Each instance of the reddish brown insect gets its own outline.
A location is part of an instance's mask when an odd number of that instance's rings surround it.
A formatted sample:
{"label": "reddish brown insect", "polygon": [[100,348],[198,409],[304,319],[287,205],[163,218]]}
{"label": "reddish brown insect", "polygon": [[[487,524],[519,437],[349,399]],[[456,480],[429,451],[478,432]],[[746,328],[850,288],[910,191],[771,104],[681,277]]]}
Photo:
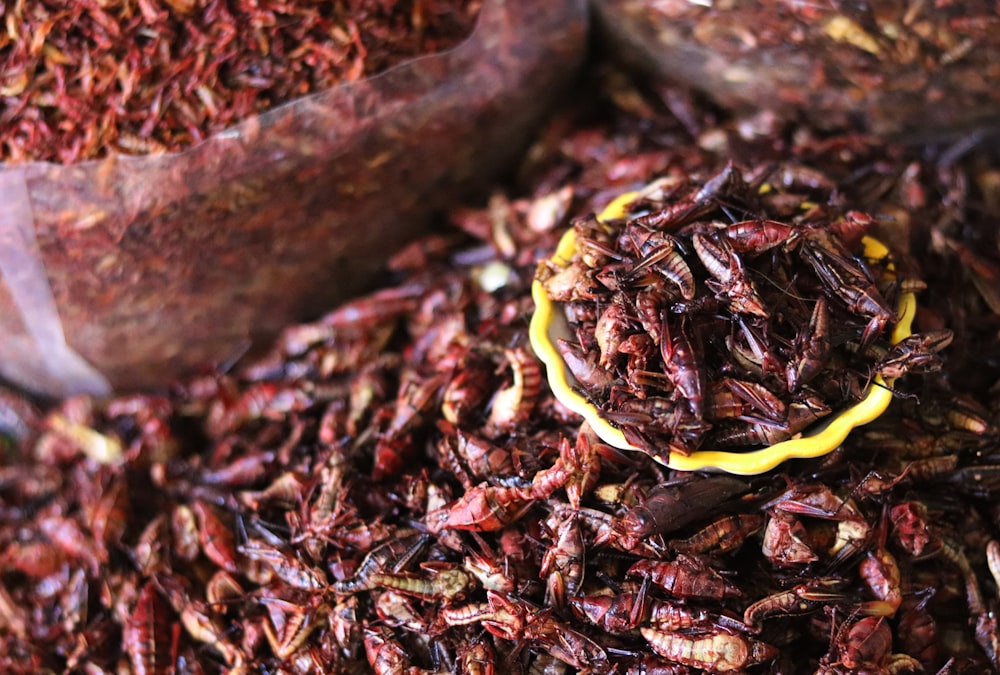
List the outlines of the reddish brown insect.
{"label": "reddish brown insect", "polygon": [[729,476],[713,476],[694,480],[687,480],[671,484],[661,484],[652,489],[640,504],[630,509],[620,520],[617,528],[624,534],[631,537],[642,538],[655,533],[667,534],[699,520],[714,507],[746,491],[749,486],[743,481]]}
{"label": "reddish brown insect", "polygon": [[725,168],[696,188],[691,188],[686,195],[677,199],[672,203],[647,215],[638,217],[635,221],[644,226],[659,229],[675,229],[709,211],[714,205],[713,200],[723,193],[741,183],[742,179],[735,170],[733,164],[729,163]]}
{"label": "reddish brown insect", "polygon": [[657,599],[647,595],[648,584],[644,583],[637,591],[613,595],[595,595],[570,598],[570,603],[574,611],[591,623],[600,627],[610,633],[623,633],[633,630],[641,625],[649,625],[665,631],[675,631],[710,626],[712,618],[707,611]]}
{"label": "reddish brown insect", "polygon": [[764,621],[772,618],[802,615],[817,611],[828,605],[842,601],[845,597],[843,593],[833,591],[837,585],[837,579],[831,580],[818,580],[798,585],[791,589],[774,594],[761,599],[748,606],[744,612],[743,621],[753,632],[759,633]]}
{"label": "reddish brown insect", "polygon": [[862,336],[862,344],[867,344],[895,320],[895,313],[876,287],[869,271],[856,259],[852,257],[833,235],[814,229],[810,229],[804,243],[803,256],[812,267],[823,284],[824,290],[830,298],[843,303],[854,313],[869,317],[870,321]]}
{"label": "reddish brown insect", "polygon": [[201,500],[196,500],[192,505],[192,509],[197,516],[199,525],[198,529],[201,547],[206,556],[221,568],[231,573],[238,573],[234,532],[222,519],[213,507]]}
{"label": "reddish brown insect", "polygon": [[762,529],[765,521],[763,514],[753,513],[747,513],[723,516],[709,524],[687,539],[672,541],[671,546],[676,550],[684,553],[695,554],[713,552],[725,553],[737,549],[744,543],[746,539]]}
{"label": "reddish brown insect", "polygon": [[123,627],[122,644],[129,658],[134,673],[145,675],[158,675],[173,672],[176,663],[177,647],[180,625],[171,621],[169,606],[160,596],[152,582],[146,582],[140,590],[133,613]]}
{"label": "reddish brown insect", "polygon": [[679,553],[674,561],[641,560],[632,565],[627,572],[627,576],[644,578],[670,595],[677,598],[702,598],[718,600],[741,595],[737,587],[720,575],[701,559]]}
{"label": "reddish brown insect", "polygon": [[841,667],[854,672],[860,671],[882,673],[915,672],[921,669],[919,662],[906,654],[891,654],[892,634],[886,619],[882,617],[865,617],[855,622],[842,626],[838,632],[834,646],[839,658],[831,662],[829,655],[821,661],[821,672],[825,674],[842,672]]}
{"label": "reddish brown insect", "polygon": [[407,532],[398,532],[392,537],[372,549],[365,557],[356,570],[353,578],[337,582],[332,586],[336,593],[353,593],[372,587],[370,575],[387,571],[391,573],[399,572],[424,550],[429,542],[429,537],[418,532],[411,530]]}
{"label": "reddish brown insect", "polygon": [[654,270],[676,285],[682,297],[689,300],[693,298],[695,293],[695,285],[694,276],[689,266],[678,250],[679,244],[675,238],[663,232],[643,229],[635,226],[626,227],[625,234],[629,239],[632,247],[641,258],[630,273],[630,282],[636,285],[646,269]]}
{"label": "reddish brown insect", "polygon": [[522,488],[508,488],[491,486],[485,483],[481,483],[465,493],[459,500],[450,506],[428,513],[426,522],[429,530],[434,534],[444,529],[457,529],[477,531],[492,531],[503,528],[524,515],[534,502],[529,492]]}
{"label": "reddish brown insect", "polygon": [[918,660],[926,670],[932,670],[938,662],[940,650],[936,620],[926,608],[926,604],[933,595],[929,593],[911,607],[905,608],[901,613],[897,630],[897,636],[901,653],[909,654]]}
{"label": "reddish brown insect", "polygon": [[660,345],[661,353],[668,375],[680,394],[688,403],[693,414],[699,418],[703,416],[704,406],[702,364],[699,363],[697,355],[683,326],[671,329],[665,314],[662,318],[662,333]]}
{"label": "reddish brown insect", "polygon": [[287,660],[300,649],[312,632],[322,624],[329,610],[328,606],[322,603],[315,605],[316,599],[309,605],[302,605],[275,598],[262,598],[262,602],[268,611],[268,619],[263,623],[264,632],[273,654],[280,660]]}
{"label": "reddish brown insect", "polygon": [[831,345],[829,335],[830,331],[828,306],[825,298],[820,297],[816,301],[807,327],[796,336],[794,344],[794,354],[786,368],[786,377],[789,390],[796,391],[819,374],[825,366],[830,354]]}
{"label": "reddish brown insect", "polygon": [[775,220],[761,219],[741,221],[723,227],[719,230],[730,243],[734,250],[740,253],[762,253],[778,246],[787,246],[796,241],[799,230],[792,225]]}
{"label": "reddish brown insect", "polygon": [[698,233],[694,233],[692,239],[695,252],[713,278],[705,283],[719,296],[728,300],[731,310],[736,313],[754,315],[767,318],[769,313],[759,293],[753,280],[749,275],[740,257],[732,248],[726,238],[716,238]]}
{"label": "reddish brown insect", "polygon": [[576,595],[583,580],[585,546],[577,515],[569,509],[550,518],[548,524],[554,535],[553,545],[545,552],[541,562],[540,574],[547,579],[547,596],[555,607],[564,607],[567,598]]}
{"label": "reddish brown insect", "polygon": [[498,391],[493,399],[488,421],[490,427],[500,430],[508,430],[527,420],[535,406],[541,389],[542,378],[540,365],[533,353],[523,348],[505,349],[505,357],[512,374],[513,382],[510,386]]}
{"label": "reddish brown insect", "polygon": [[943,366],[939,352],[950,345],[955,335],[949,329],[911,335],[894,345],[876,366],[876,372],[887,378],[898,378],[910,373],[928,373],[940,370]]}
{"label": "reddish brown insect", "polygon": [[386,627],[376,627],[374,628],[366,628],[364,632],[364,643],[365,651],[369,665],[375,675],[390,675],[407,672],[412,666],[410,658],[402,645],[398,642],[390,629]]}
{"label": "reddish brown insect", "polygon": [[460,672],[464,675],[494,675],[496,671],[496,663],[497,659],[495,651],[487,638],[478,639],[470,644],[462,645],[459,649],[459,664]]}
{"label": "reddish brown insect", "polygon": [[901,584],[901,572],[894,556],[884,548],[884,543],[875,551],[869,551],[865,558],[859,565],[859,574],[877,598],[877,602],[867,603],[865,607],[868,612],[890,617],[894,616],[902,603],[903,595]]}
{"label": "reddish brown insect", "polygon": [[559,351],[571,373],[576,380],[592,391],[603,392],[610,387],[614,379],[612,374],[606,369],[599,365],[600,356],[598,352],[584,353],[580,348],[569,341],[558,337],[556,344]]}

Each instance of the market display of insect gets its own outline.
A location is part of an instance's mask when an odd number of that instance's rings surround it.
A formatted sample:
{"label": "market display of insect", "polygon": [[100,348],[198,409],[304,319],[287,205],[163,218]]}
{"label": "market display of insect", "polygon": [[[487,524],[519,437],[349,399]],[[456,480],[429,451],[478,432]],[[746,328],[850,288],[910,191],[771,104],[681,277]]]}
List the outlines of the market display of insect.
{"label": "market display of insect", "polygon": [[[835,449],[851,429],[882,414],[891,398],[887,391],[896,376],[936,361],[933,354],[951,343],[951,331],[911,335],[916,280],[899,280],[885,246],[863,233],[874,220],[856,211],[831,224],[829,212],[808,201],[799,206],[806,211],[790,224],[771,219],[766,212],[789,195],[777,194],[764,182],[756,192],[768,193],[760,200],[731,165],[677,199],[678,186],[658,181],[640,191],[620,196],[599,217],[580,221],[562,238],[554,256],[540,266],[532,294],[536,305],[530,332],[533,346],[548,368],[550,385],[561,402],[584,416],[602,439],[618,448],[643,450],[669,467],[684,470],[714,469],[743,474],[761,473],[790,458],[815,458]],[[698,218],[710,215],[720,202],[758,217],[730,224]],[[886,365],[870,361],[866,386],[849,381],[853,360],[873,354]],[[710,447],[766,446],[763,450],[744,454],[696,451],[703,442]],[[904,289],[893,303],[883,297],[875,278],[888,290]],[[883,271],[874,277],[863,260],[866,256],[877,260]],[[850,254],[845,235],[864,249],[859,256]],[[802,438],[802,431],[829,416],[821,429]],[[694,267],[685,260],[684,251],[695,251],[701,265]],[[648,204],[653,207],[628,218],[628,209]],[[888,340],[878,349],[871,345],[878,333]],[[830,313],[828,302],[842,305],[843,313]],[[774,286],[770,295],[757,290],[759,283]],[[572,382],[586,391],[586,400],[573,391]],[[790,298],[803,314],[797,315],[786,300]],[[818,389],[806,386],[815,380],[824,384]]]}
{"label": "market display of insect", "polygon": [[[687,129],[612,73],[600,89],[615,106],[559,114],[520,173],[531,194],[514,200],[497,191],[486,208],[453,211],[454,230],[423,239],[395,256],[386,286],[311,323],[289,327],[270,353],[177,385],[169,394],[70,399],[42,409],[8,391],[0,402],[6,454],[0,477],[0,668],[3,672],[651,673],[984,673],[999,667],[1000,487],[1000,303],[995,302],[1000,263],[995,220],[1000,214],[1000,174],[995,155],[951,150],[927,158],[859,136],[816,138],[803,129],[760,129],[763,120],[722,121],[691,104]],[[576,228],[582,254],[604,257],[589,286],[575,281],[567,288],[599,290],[572,310],[584,329],[579,359],[615,362],[614,383],[629,395],[613,413],[643,442],[721,442],[724,430],[762,445],[791,430],[789,409],[815,395],[831,408],[856,399],[878,372],[895,382],[891,408],[824,458],[788,463],[755,478],[671,471],[644,453],[611,447],[554,397],[528,341],[532,280],[567,226]],[[664,192],[638,205],[632,223],[692,197],[700,216],[684,215],[670,232],[621,224],[620,246],[589,214],[658,176]],[[913,341],[887,346],[897,293],[914,289],[923,279]],[[867,226],[894,251],[899,283],[882,285],[878,261],[862,260],[851,242]],[[654,430],[641,406],[668,394],[683,420],[706,418],[712,428]],[[682,353],[699,340],[708,351],[700,371]],[[646,327],[637,311],[649,298],[659,322]],[[739,239],[776,233],[774,247]]]}
{"label": "market display of insect", "polygon": [[452,47],[470,32],[479,8],[468,3],[423,3],[409,10],[392,2],[373,6],[336,5],[320,7],[306,3],[257,1],[230,3],[177,0],[113,0],[67,6],[43,3],[28,7],[18,1],[5,7],[5,34],[0,44],[4,102],[0,122],[0,162],[51,161],[68,164],[116,153],[143,155],[184,149],[249,117],[314,92],[380,72],[408,55],[431,54]]}

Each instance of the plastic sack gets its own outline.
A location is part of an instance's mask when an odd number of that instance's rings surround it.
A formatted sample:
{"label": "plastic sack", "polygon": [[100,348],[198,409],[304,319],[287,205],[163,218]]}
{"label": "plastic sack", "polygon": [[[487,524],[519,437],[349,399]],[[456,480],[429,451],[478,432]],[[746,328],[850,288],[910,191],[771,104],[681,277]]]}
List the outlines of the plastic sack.
{"label": "plastic sack", "polygon": [[369,286],[387,256],[421,230],[431,212],[487,180],[514,161],[546,109],[570,81],[586,50],[587,10],[584,0],[485,0],[474,34],[451,51],[409,61],[376,76],[305,97],[246,121],[184,152],[144,157],[120,156],[68,166],[36,162],[0,169],[0,376],[28,389],[52,395],[161,386],[205,364],[230,358],[249,342],[268,341],[283,325],[316,315],[332,303]]}
{"label": "plastic sack", "polygon": [[918,3],[899,0],[865,3],[690,2],[686,0],[594,0],[598,25],[617,57],[663,83],[684,85],[706,93],[723,107],[745,113],[768,109],[785,118],[800,118],[821,129],[859,128],[882,135],[927,138],[1000,125],[1000,14],[990,2]]}

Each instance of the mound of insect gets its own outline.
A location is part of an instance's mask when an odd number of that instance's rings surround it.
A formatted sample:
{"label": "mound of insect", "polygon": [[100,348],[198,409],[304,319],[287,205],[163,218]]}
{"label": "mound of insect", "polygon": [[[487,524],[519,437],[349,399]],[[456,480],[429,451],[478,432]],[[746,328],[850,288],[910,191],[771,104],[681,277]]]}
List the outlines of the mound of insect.
{"label": "mound of insect", "polygon": [[570,245],[539,266],[538,277],[549,300],[559,303],[568,324],[568,335],[555,339],[556,349],[588,401],[600,409],[600,417],[622,433],[626,442],[662,460],[670,454],[688,455],[700,449],[740,449],[774,445],[797,436],[817,422],[864,400],[872,385],[881,386],[910,371],[940,368],[936,354],[952,340],[949,330],[914,336],[899,318],[922,282],[898,275],[885,247],[868,235],[875,218],[839,206],[832,190],[809,185],[808,194],[772,166],[753,170],[746,177],[731,164],[707,180],[674,177],[658,180],[598,216],[575,221]]}

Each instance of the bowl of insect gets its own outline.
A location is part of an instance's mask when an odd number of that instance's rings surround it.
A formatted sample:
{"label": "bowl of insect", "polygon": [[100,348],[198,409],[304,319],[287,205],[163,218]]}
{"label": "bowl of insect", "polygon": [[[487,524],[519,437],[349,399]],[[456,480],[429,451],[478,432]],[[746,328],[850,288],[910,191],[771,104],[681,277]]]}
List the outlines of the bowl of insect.
{"label": "bowl of insect", "polygon": [[[621,428],[606,419],[600,408],[586,397],[556,346],[558,339],[571,337],[572,332],[562,307],[550,298],[541,280],[536,277],[532,289],[535,310],[530,323],[530,338],[533,349],[546,366],[549,384],[556,398],[569,409],[583,417],[603,441],[620,449],[646,451],[659,462],[675,470],[690,471],[717,471],[741,475],[752,475],[765,472],[790,459],[816,458],[829,453],[841,444],[854,428],[871,422],[886,410],[892,398],[892,380],[876,373],[859,401],[785,440],[758,449],[741,452],[700,448],[687,454],[668,450],[655,453],[630,443]],[[896,322],[888,339],[892,346],[911,336],[911,328],[916,308],[914,293],[901,292],[896,302]],[[571,228],[562,238],[548,264],[557,269],[569,266],[577,250],[575,230]],[[641,195],[635,191],[617,197],[596,218],[601,224],[628,216],[628,207]],[[888,248],[872,236],[864,236],[861,240],[862,255],[867,259],[890,260]],[[895,278],[895,266],[889,260],[882,272],[890,278]]]}

